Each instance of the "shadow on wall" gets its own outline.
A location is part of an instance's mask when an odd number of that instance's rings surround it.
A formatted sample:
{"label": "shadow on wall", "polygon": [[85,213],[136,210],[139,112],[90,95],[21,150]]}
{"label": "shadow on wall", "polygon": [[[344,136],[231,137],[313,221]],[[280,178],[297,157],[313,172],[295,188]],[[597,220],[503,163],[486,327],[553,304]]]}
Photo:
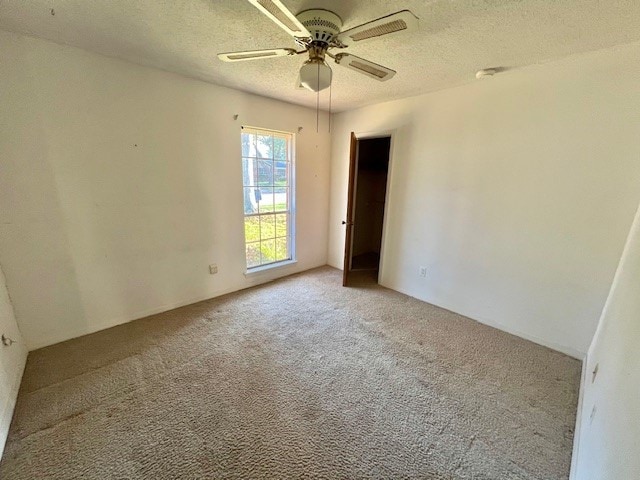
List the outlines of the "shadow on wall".
{"label": "shadow on wall", "polygon": [[[0,79],[7,88],[0,89],[0,102],[12,113],[11,124],[7,124],[0,141],[3,157],[0,187],[0,255],[19,325],[30,348],[46,345],[148,314],[171,303],[195,300],[212,290],[212,281],[205,269],[217,240],[216,224],[228,225],[218,218],[222,208],[228,207],[227,179],[235,177],[235,171],[219,145],[226,133],[205,84],[181,88],[186,79],[165,76],[161,82],[153,71],[133,68],[74,51],[76,64],[66,69],[57,69],[54,60],[30,59],[30,38],[16,36],[5,59],[11,68],[0,68]],[[238,245],[236,238],[225,232],[232,245]],[[241,223],[235,228],[241,236]]]}
{"label": "shadow on wall", "polygon": [[[410,121],[396,127],[392,139],[389,172],[386,212],[384,219],[382,271],[379,282],[384,285],[397,281],[397,278],[391,278],[391,270],[383,265],[397,265],[401,255],[402,244],[406,239],[397,233],[407,231],[406,224],[412,222],[411,216],[407,214],[407,205],[409,201],[407,194],[407,186],[410,181],[410,169],[405,165],[411,157],[409,152],[414,142],[414,122]],[[397,277],[400,269],[395,268],[392,276]],[[395,232],[390,236],[388,232]]]}
{"label": "shadow on wall", "polygon": [[[80,156],[76,159],[81,168],[74,169],[64,186],[68,201],[66,230],[70,232],[73,260],[82,280],[81,295],[91,331],[125,321],[206,296],[212,291],[211,279],[205,269],[218,238],[214,226],[220,222],[216,206],[228,205],[222,188],[214,188],[217,180],[229,176],[220,165],[216,145],[222,132],[213,126],[216,121],[209,103],[187,92],[174,102],[163,101],[176,93],[172,83],[157,83],[151,79],[144,90],[119,102],[110,95],[92,99],[99,104],[100,115],[90,121],[99,122],[109,148],[86,148],[94,154],[90,157]],[[90,111],[89,105],[76,105],[76,111]],[[126,91],[124,83],[117,90]]]}
{"label": "shadow on wall", "polygon": [[[11,78],[13,88],[0,88],[0,101],[12,114],[11,123],[3,125],[4,132],[0,139],[0,149],[3,153],[2,168],[0,179],[0,260],[4,269],[7,285],[21,330],[29,346],[33,346],[32,339],[55,336],[63,324],[70,329],[80,328],[86,317],[80,297],[79,284],[71,252],[54,169],[51,163],[53,150],[48,126],[38,106],[39,98],[33,95],[32,78],[24,55],[15,55],[16,51],[12,49],[11,73],[19,78]],[[7,69],[0,68],[8,76]]]}

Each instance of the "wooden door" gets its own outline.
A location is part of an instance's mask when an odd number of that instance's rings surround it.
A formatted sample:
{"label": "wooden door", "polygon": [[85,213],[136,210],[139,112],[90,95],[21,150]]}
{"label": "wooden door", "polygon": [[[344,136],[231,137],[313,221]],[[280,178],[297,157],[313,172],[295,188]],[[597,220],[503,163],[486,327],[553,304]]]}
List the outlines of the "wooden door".
{"label": "wooden door", "polygon": [[353,229],[355,182],[356,178],[357,146],[357,139],[355,133],[351,131],[348,189],[348,193],[346,219],[342,222],[345,226],[345,249],[343,271],[343,286],[347,286],[351,265]]}

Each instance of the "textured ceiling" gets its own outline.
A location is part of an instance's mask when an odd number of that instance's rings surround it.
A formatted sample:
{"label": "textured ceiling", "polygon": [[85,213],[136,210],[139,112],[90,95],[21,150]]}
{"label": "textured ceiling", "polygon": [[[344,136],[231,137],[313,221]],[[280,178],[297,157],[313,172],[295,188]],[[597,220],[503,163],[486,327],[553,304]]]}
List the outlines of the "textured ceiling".
{"label": "textured ceiling", "polygon": [[[420,18],[419,31],[384,39],[375,39],[346,51],[397,70],[398,74],[388,82],[381,83],[334,64],[333,110],[344,110],[381,101],[424,93],[474,81],[477,69],[489,67],[517,68],[570,55],[640,40],[640,0],[412,0],[282,0],[295,13],[310,8],[328,8],[342,17],[345,29],[402,9],[409,9]],[[223,63],[216,58],[217,52],[295,46],[292,39],[245,0],[0,0],[0,29],[28,34],[235,88],[304,105],[315,106],[316,94],[293,88],[303,56],[283,57],[253,62]],[[329,95],[326,91],[321,93],[321,103],[326,107]]]}

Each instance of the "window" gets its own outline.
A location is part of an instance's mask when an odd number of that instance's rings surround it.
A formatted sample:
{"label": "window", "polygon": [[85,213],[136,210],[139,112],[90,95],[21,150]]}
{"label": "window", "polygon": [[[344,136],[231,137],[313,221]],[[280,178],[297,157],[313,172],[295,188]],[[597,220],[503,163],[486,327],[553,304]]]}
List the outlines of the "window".
{"label": "window", "polygon": [[247,270],[266,265],[270,265],[294,259],[294,214],[293,203],[294,195],[292,134],[244,127],[241,134],[244,210],[245,246]]}

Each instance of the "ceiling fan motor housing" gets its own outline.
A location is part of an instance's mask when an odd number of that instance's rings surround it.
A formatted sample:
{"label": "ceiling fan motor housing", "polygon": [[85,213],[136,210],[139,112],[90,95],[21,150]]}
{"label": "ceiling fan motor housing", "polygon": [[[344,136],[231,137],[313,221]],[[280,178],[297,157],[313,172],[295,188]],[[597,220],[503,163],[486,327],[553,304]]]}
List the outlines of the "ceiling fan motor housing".
{"label": "ceiling fan motor housing", "polygon": [[330,11],[321,9],[311,9],[299,13],[296,17],[307,29],[311,34],[311,41],[329,44],[333,38],[337,36],[340,32],[343,24],[341,18],[336,14]]}

